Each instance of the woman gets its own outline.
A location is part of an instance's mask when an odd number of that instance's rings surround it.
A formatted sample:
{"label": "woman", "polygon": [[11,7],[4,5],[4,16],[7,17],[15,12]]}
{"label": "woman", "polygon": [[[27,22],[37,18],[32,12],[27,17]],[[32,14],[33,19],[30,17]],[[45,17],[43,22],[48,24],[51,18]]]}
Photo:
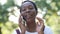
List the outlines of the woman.
{"label": "woman", "polygon": [[[38,17],[36,17],[37,13],[38,13],[37,8],[34,2],[30,1],[24,1],[21,6],[20,8],[20,12],[21,14],[19,18],[19,26],[21,30],[20,34],[52,34],[52,33],[51,29],[50,29],[46,27],[45,26],[42,19]],[[35,20],[36,19],[38,20],[37,24]],[[24,23],[23,21],[24,19]],[[26,24],[26,25],[25,26],[25,24]]]}

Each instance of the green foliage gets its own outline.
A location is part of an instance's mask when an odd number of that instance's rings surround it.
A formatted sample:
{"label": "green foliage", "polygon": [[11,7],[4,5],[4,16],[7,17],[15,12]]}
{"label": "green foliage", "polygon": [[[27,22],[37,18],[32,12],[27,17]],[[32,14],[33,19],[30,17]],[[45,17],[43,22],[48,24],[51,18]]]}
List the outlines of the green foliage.
{"label": "green foliage", "polygon": [[0,5],[1,9],[0,7],[0,23],[6,23],[4,22],[8,21],[8,17],[9,17],[8,13],[7,8],[14,6],[15,6],[14,1],[12,0],[8,0],[8,2],[6,4],[2,5]]}
{"label": "green foliage", "polygon": [[[11,31],[18,26],[17,25],[11,22],[8,22],[9,15],[8,16],[9,12],[7,11],[7,8],[14,7],[15,6],[15,4],[13,0],[7,0],[7,3],[5,3],[4,5],[1,5],[1,3],[0,3],[0,27],[1,29],[0,29],[0,34],[11,34]],[[9,32],[7,33],[7,32]],[[8,23],[7,22],[8,22]],[[6,24],[7,23],[7,24]],[[14,25],[15,25],[15,26]]]}
{"label": "green foliage", "polygon": [[[46,1],[48,0],[32,0],[35,1],[36,4],[38,8],[39,8],[43,11],[46,6],[47,12],[46,10],[46,15],[45,13],[43,18],[46,20],[46,24],[51,27],[54,32],[54,34],[60,34],[60,17],[57,13],[60,9],[60,0],[49,0],[52,2],[48,3]],[[14,7],[14,6],[18,6],[19,7],[18,5],[15,5],[14,0],[7,0],[7,3],[3,5],[2,6],[0,2],[0,29],[1,27],[0,32],[3,32],[1,33],[0,34],[10,34],[11,34],[12,30],[16,28],[17,26],[18,28],[18,25],[13,23],[14,22],[9,22],[8,20],[9,14],[8,16],[9,12],[8,13],[7,8]],[[13,8],[12,10],[11,14],[13,12]],[[8,33],[7,32],[8,30]]]}
{"label": "green foliage", "polygon": [[[47,10],[47,11],[43,18],[46,20],[46,24],[52,28],[54,32],[54,34],[59,34],[60,32],[60,28],[59,30],[60,26],[59,28],[60,24],[60,20],[59,22],[60,18],[58,17],[60,17],[57,13],[60,9],[60,0],[49,0],[52,2],[48,3],[46,1],[48,0],[39,0],[41,1],[37,0],[34,0],[38,8],[40,8],[42,11],[46,6]],[[59,24],[58,25],[58,23],[59,23]],[[55,29],[56,29],[56,30],[55,31]]]}

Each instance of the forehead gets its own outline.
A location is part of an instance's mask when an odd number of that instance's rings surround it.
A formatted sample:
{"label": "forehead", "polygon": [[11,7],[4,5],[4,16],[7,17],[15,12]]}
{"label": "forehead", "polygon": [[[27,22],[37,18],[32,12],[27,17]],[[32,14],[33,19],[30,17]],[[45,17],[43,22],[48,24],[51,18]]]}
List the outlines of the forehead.
{"label": "forehead", "polygon": [[22,4],[22,8],[23,7],[33,6],[34,7],[32,3],[30,2],[26,2]]}

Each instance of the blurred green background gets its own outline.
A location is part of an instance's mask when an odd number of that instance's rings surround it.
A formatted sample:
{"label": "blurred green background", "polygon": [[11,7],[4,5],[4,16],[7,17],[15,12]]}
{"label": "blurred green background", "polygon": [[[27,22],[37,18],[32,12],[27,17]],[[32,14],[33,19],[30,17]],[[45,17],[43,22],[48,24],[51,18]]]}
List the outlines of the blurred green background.
{"label": "blurred green background", "polygon": [[[0,0],[0,34],[11,34],[15,28],[16,29],[18,26],[18,22],[19,12],[19,8],[22,2],[23,1],[25,0]],[[30,0],[34,2],[35,2],[38,8],[39,14],[41,14],[41,17],[45,20],[45,24],[49,26],[50,28],[51,26],[51,30],[52,29],[54,34],[60,34],[60,0]]]}

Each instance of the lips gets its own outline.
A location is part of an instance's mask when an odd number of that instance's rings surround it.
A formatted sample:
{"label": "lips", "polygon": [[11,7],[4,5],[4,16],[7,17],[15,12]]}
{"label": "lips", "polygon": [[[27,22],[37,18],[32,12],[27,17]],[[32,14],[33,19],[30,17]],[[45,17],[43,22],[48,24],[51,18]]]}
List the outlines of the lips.
{"label": "lips", "polygon": [[29,20],[33,17],[30,15],[26,15],[25,18],[27,20]]}
{"label": "lips", "polygon": [[31,20],[33,16],[34,15],[26,13],[22,15],[25,20]]}
{"label": "lips", "polygon": [[28,19],[32,17],[29,15],[26,16],[27,20]]}

